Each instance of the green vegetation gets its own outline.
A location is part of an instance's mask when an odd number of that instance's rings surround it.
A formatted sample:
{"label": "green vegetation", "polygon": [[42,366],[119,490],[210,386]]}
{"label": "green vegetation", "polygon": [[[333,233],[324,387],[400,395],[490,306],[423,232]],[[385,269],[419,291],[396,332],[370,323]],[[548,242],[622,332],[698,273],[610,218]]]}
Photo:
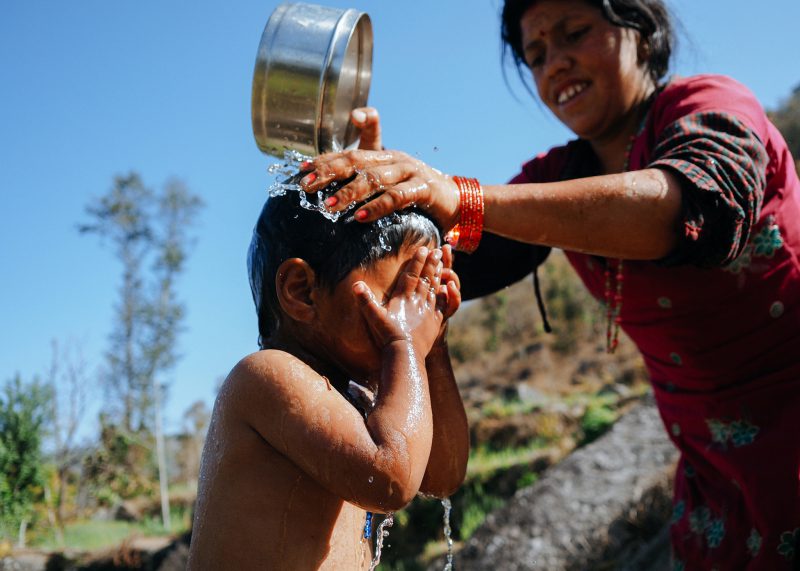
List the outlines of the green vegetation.
{"label": "green vegetation", "polygon": [[19,375],[5,383],[0,399],[0,540],[17,538],[19,544],[25,546],[27,526],[32,523],[36,514],[34,505],[43,499],[44,467],[40,448],[51,395],[49,388],[36,381],[24,384]]}
{"label": "green vegetation", "polygon": [[[183,533],[191,528],[191,511],[184,507],[171,507],[171,520],[174,524],[171,530],[166,530],[159,514],[150,515],[137,522],[80,520],[72,522],[66,525],[64,531],[64,541],[70,548],[80,551],[90,551],[110,548],[118,545],[128,539],[139,536],[152,537]],[[31,544],[36,547],[51,550],[58,549],[60,545],[52,532],[48,531],[32,538]]]}

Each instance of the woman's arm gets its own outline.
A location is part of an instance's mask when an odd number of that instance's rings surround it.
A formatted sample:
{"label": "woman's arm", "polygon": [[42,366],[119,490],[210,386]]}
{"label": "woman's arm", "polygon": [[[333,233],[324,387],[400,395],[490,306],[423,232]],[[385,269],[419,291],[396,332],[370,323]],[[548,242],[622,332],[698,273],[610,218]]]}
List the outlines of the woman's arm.
{"label": "woman's arm", "polygon": [[597,255],[630,259],[659,259],[669,254],[677,245],[680,234],[681,210],[681,189],[679,179],[669,171],[660,169],[647,169],[638,171],[584,178],[554,183],[484,186],[485,213],[484,218],[485,230],[511,239]]}
{"label": "woman's arm", "polygon": [[[669,254],[679,241],[681,213],[681,181],[667,169],[645,169],[638,171],[576,179],[570,181],[489,186],[484,187],[484,230],[515,240],[598,255],[631,259],[659,259]],[[363,173],[328,199],[328,206],[335,212],[375,194],[375,185],[386,191],[359,208],[354,215],[357,221],[372,221],[414,204],[422,206],[446,229],[451,228],[459,219],[458,189],[450,177],[399,151],[370,151],[355,150],[337,154],[321,155],[309,167],[315,171],[301,182],[309,192],[320,190],[334,180],[347,178],[356,172]]]}

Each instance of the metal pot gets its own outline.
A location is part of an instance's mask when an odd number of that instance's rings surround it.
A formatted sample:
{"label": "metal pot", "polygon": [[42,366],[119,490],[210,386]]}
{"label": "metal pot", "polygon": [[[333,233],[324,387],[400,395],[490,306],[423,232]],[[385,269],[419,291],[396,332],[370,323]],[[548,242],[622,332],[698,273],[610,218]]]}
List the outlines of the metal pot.
{"label": "metal pot", "polygon": [[370,85],[373,43],[371,22],[367,14],[353,9],[343,10],[310,4],[284,3],[277,7],[270,17],[263,32],[256,59],[252,92],[252,122],[256,143],[262,152],[280,157],[287,148],[310,156],[347,147],[357,141],[358,133],[349,120],[350,112],[355,108],[366,105]]}

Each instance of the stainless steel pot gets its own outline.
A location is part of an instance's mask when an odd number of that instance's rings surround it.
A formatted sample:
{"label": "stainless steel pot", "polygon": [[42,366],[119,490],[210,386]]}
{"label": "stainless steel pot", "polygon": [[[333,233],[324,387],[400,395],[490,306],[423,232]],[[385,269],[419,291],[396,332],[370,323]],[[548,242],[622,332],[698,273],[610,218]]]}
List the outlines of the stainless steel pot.
{"label": "stainless steel pot", "polygon": [[280,157],[287,148],[310,156],[347,147],[357,140],[358,133],[348,119],[352,109],[366,105],[370,85],[373,43],[371,22],[367,14],[353,9],[344,10],[310,4],[284,3],[277,7],[270,17],[263,32],[256,60],[252,91],[252,120],[254,134],[259,150]]}

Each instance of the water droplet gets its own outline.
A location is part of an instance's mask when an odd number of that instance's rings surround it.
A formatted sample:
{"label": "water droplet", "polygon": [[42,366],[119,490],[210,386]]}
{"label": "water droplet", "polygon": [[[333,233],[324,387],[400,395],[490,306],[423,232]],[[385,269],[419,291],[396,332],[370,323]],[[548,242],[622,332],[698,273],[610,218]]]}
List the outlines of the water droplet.
{"label": "water droplet", "polygon": [[369,484],[374,482],[374,478],[375,477],[371,476],[368,479]]}

